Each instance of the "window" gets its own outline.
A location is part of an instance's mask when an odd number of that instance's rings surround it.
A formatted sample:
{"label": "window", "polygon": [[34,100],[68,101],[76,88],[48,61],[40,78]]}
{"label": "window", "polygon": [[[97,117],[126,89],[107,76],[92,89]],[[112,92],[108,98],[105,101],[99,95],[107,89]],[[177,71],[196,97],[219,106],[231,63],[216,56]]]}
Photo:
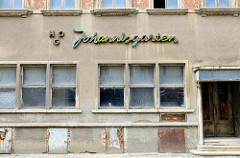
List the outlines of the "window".
{"label": "window", "polygon": [[22,7],[22,0],[0,0],[0,9],[21,9]]}
{"label": "window", "polygon": [[154,8],[168,8],[169,9],[178,8],[178,0],[154,0]]}
{"label": "window", "polygon": [[223,8],[228,8],[230,6],[229,1],[230,0],[206,0],[206,7],[209,8],[216,8],[214,7]]}
{"label": "window", "polygon": [[147,64],[128,64],[126,65],[100,65],[99,68],[99,107],[102,108],[139,108],[178,107],[184,107],[184,93],[185,89],[184,78],[184,65],[169,65]]}
{"label": "window", "polygon": [[51,9],[57,9],[55,10],[62,9],[75,9],[75,0],[51,0]]}
{"label": "window", "polygon": [[126,8],[126,0],[102,0],[102,8]]}
{"label": "window", "polygon": [[[12,65],[4,66],[4,65],[0,67],[0,108],[14,108],[18,106],[22,108],[72,108],[76,107],[76,65],[45,65],[47,64],[39,65],[22,65],[18,66]],[[19,79],[15,76],[21,76]]]}

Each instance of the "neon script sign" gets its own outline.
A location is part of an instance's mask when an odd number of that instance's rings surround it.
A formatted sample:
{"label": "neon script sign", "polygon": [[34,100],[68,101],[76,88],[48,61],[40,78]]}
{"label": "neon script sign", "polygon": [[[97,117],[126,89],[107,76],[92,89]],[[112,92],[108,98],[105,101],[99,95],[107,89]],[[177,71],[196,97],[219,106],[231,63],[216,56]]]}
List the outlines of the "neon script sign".
{"label": "neon script sign", "polygon": [[82,42],[87,43],[87,42],[96,44],[101,43],[108,43],[106,42],[112,43],[116,42],[119,43],[123,43],[127,44],[131,42],[132,43],[132,47],[134,47],[140,42],[146,42],[150,41],[155,42],[169,42],[173,41],[175,44],[179,42],[178,41],[176,38],[176,36],[165,35],[161,36],[159,33],[156,35],[150,34],[149,36],[145,35],[143,35],[140,37],[137,35],[130,36],[126,36],[123,32],[121,36],[108,37],[110,36],[97,36],[97,32],[95,32],[90,36],[85,36],[85,31],[83,30],[74,30],[76,29],[72,30],[76,33],[78,33],[82,34],[80,38],[76,40],[73,44],[73,48],[75,48]]}

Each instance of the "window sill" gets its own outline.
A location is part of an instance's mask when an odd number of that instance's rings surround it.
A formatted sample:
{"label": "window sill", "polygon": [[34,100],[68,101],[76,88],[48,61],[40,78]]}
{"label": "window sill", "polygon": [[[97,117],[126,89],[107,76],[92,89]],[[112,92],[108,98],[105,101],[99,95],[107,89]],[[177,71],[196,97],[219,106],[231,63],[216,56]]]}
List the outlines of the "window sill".
{"label": "window sill", "polygon": [[92,113],[100,114],[107,113],[163,113],[161,112],[166,113],[192,113],[195,111],[192,109],[181,109],[183,108],[179,109],[175,108],[173,109],[98,109],[92,110]]}
{"label": "window sill", "polygon": [[146,10],[149,15],[184,15],[188,13],[188,9],[148,9]]}
{"label": "window sill", "polygon": [[82,10],[41,10],[41,11],[44,16],[78,16],[82,14]]}
{"label": "window sill", "polygon": [[33,13],[33,11],[24,9],[0,9],[0,17],[22,17],[24,18],[28,16],[26,15],[29,15]]}
{"label": "window sill", "polygon": [[195,12],[199,14],[203,17],[211,15],[231,15],[236,17],[239,16],[240,10],[240,8],[201,8],[199,9],[195,9]]}
{"label": "window sill", "polygon": [[134,8],[120,8],[122,9],[116,8],[111,8],[109,9],[95,9],[91,10],[91,13],[97,16],[129,16],[133,15],[137,13],[137,10]]}
{"label": "window sill", "polygon": [[82,113],[82,110],[80,109],[47,109],[49,110],[43,109],[21,109],[17,110],[13,109],[0,109],[0,114],[3,113]]}

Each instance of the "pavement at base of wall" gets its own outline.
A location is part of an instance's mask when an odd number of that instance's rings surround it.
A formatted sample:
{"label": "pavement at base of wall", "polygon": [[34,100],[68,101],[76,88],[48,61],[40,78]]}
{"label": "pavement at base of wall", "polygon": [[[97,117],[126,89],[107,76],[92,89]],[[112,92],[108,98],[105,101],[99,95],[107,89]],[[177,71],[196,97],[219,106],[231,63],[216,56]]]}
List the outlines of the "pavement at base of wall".
{"label": "pavement at base of wall", "polygon": [[13,158],[240,158],[240,154],[239,156],[213,156],[209,157],[195,156],[191,154],[183,153],[166,153],[162,154],[156,153],[157,154],[152,153],[148,154],[149,153],[133,154],[88,154],[82,153],[84,154],[0,154],[0,157]]}

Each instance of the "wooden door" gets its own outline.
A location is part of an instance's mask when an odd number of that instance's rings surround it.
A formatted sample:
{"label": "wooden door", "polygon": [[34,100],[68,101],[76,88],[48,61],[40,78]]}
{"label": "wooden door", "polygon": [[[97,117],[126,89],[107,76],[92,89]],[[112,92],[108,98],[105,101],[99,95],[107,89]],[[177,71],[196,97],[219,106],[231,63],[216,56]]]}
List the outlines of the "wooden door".
{"label": "wooden door", "polygon": [[204,135],[207,136],[217,137],[226,136],[233,136],[234,132],[233,126],[232,111],[231,87],[231,83],[227,82],[214,82],[212,83],[202,83],[202,89],[203,107],[203,111],[204,131]]}

